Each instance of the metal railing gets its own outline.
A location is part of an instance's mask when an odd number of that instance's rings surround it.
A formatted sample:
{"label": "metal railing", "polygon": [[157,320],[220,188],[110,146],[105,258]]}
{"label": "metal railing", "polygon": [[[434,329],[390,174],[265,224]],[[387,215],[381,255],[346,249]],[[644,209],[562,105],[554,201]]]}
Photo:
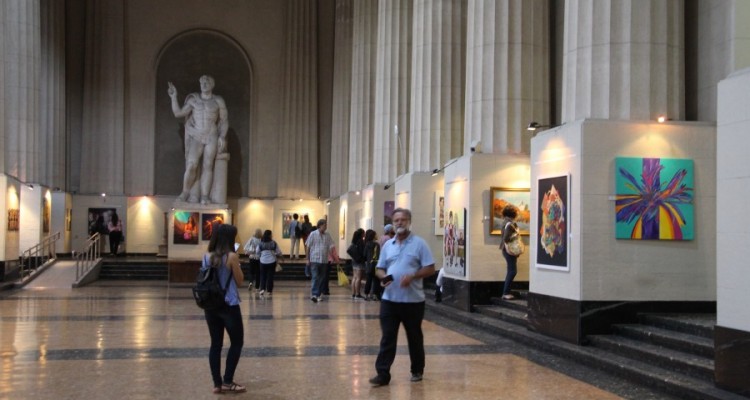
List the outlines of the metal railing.
{"label": "metal railing", "polygon": [[86,240],[85,246],[83,251],[74,255],[76,262],[76,282],[97,264],[98,259],[101,258],[101,236],[99,233],[95,233]]}
{"label": "metal railing", "polygon": [[44,238],[41,242],[26,250],[22,254],[19,258],[20,266],[20,275],[22,279],[26,277],[39,267],[43,265],[51,259],[56,259],[56,242],[61,238],[61,234],[59,231]]}

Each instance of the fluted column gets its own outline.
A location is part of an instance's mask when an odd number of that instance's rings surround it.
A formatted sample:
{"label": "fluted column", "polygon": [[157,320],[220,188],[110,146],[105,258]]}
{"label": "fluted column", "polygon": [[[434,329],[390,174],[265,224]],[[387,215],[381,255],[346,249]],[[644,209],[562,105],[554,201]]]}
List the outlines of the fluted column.
{"label": "fluted column", "polygon": [[45,161],[39,151],[39,106],[40,84],[39,78],[40,64],[40,8],[38,0],[3,0],[0,4],[2,9],[3,28],[0,40],[4,43],[1,50],[3,75],[0,84],[3,90],[3,114],[0,123],[4,127],[2,148],[3,160],[3,172],[25,182],[41,182],[40,167]]}
{"label": "fluted column", "polygon": [[358,0],[353,3],[353,38],[351,104],[349,155],[349,171],[348,190],[358,190],[372,182],[372,144],[374,133],[374,121],[375,63],[377,32],[377,20],[378,4],[377,0]]}
{"label": "fluted column", "polygon": [[546,124],[550,120],[548,0],[468,0],[467,37],[466,105],[463,153],[470,154],[472,143],[481,142],[479,150],[486,153],[529,153],[530,136],[524,133],[530,120]]}
{"label": "fluted column", "polygon": [[412,77],[411,88],[410,123],[409,145],[407,151],[409,155],[409,172],[428,171],[461,154],[463,143],[463,123],[465,68],[465,17],[462,0],[415,0],[414,4]]}
{"label": "fluted column", "polygon": [[124,44],[124,3],[119,0],[89,0],[86,4],[86,55],[84,67],[83,121],[80,188],[82,193],[92,193],[105,192],[113,194],[122,194],[124,181],[124,97],[125,55]]}
{"label": "fluted column", "polygon": [[318,172],[317,157],[318,153],[317,82],[317,4],[306,0],[291,0],[286,8],[286,17],[285,60],[282,101],[282,138],[278,156],[279,176],[279,196],[295,198],[316,198],[318,194]]}
{"label": "fluted column", "polygon": [[630,0],[567,0],[565,7],[565,27],[562,120],[568,122],[585,118],[628,120],[650,120],[663,113],[675,120],[684,119],[684,2],[679,0],[648,1]]}
{"label": "fluted column", "polygon": [[51,187],[65,188],[66,179],[65,110],[65,41],[65,2],[54,0],[41,0],[41,85],[40,130],[40,154],[45,155],[39,161],[42,165],[41,182]]}
{"label": "fluted column", "polygon": [[352,0],[336,0],[336,13],[335,31],[332,118],[331,151],[330,186],[329,196],[337,196],[348,191],[349,157],[349,138],[351,99],[352,67],[352,13],[353,4]]}
{"label": "fluted column", "polygon": [[402,150],[394,126],[399,128],[398,135],[406,135],[409,131],[409,113],[411,65],[412,0],[380,0],[378,7],[378,16],[375,91],[375,116],[374,139],[373,182],[386,183],[392,182],[399,175],[406,172],[406,153],[402,154]]}

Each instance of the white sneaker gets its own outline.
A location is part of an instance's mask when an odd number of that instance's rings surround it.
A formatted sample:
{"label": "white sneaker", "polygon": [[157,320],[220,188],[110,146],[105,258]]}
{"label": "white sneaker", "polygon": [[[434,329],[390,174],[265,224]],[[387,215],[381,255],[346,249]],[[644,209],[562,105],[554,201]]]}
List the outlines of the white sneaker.
{"label": "white sneaker", "polygon": [[271,298],[272,297],[272,293],[271,292],[267,292],[266,295],[267,298]]}
{"label": "white sneaker", "polygon": [[259,295],[259,296],[263,297],[265,293],[265,292],[264,290],[260,290]]}

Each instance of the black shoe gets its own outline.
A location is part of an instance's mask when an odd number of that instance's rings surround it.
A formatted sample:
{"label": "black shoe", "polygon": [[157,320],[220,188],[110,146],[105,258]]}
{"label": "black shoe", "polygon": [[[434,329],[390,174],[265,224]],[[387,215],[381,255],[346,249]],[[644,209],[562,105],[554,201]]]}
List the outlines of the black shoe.
{"label": "black shoe", "polygon": [[311,299],[312,302],[316,303],[318,302],[318,298],[314,296],[312,296]]}
{"label": "black shoe", "polygon": [[379,375],[369,379],[369,383],[370,383],[372,387],[376,387],[385,386],[389,384],[389,382],[384,378]]}
{"label": "black shoe", "polygon": [[442,294],[439,288],[435,292],[435,301],[436,303],[440,303],[442,300]]}
{"label": "black shoe", "polygon": [[419,382],[423,380],[423,374],[421,373],[412,373],[410,381],[413,382]]}

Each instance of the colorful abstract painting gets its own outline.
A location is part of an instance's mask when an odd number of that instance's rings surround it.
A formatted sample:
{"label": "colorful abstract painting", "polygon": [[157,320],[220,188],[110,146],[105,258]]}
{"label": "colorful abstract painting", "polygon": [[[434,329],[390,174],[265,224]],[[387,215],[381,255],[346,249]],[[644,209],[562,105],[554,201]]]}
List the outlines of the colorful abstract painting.
{"label": "colorful abstract painting", "polygon": [[531,214],[530,205],[530,192],[528,188],[510,188],[490,187],[490,208],[491,214],[489,228],[489,235],[502,235],[504,218],[501,211],[508,205],[514,205],[518,211],[518,215],[516,221],[520,235],[529,235]]}
{"label": "colorful abstract painting", "polygon": [[199,212],[179,211],[174,212],[173,244],[189,244],[194,245],[199,243],[199,239],[198,235],[199,229]]}
{"label": "colorful abstract painting", "polygon": [[643,158],[616,158],[615,164],[616,178],[616,238],[638,240],[692,240],[694,236],[694,220],[693,216],[694,180],[693,161],[688,159]]}
{"label": "colorful abstract painting", "polygon": [[569,229],[568,220],[569,201],[568,197],[569,175],[547,178],[538,180],[538,200],[537,209],[539,213],[537,220],[537,227],[539,235],[536,264],[537,267],[554,269],[569,270],[568,259],[568,235]]}
{"label": "colorful abstract painting", "polygon": [[457,210],[447,209],[444,229],[443,266],[448,274],[458,276],[466,276],[466,238],[465,234],[466,230],[466,209],[455,209]]}
{"label": "colorful abstract painting", "polygon": [[224,223],[224,214],[218,213],[203,213],[201,216],[201,223],[202,227],[201,234],[201,239],[204,241],[210,241],[211,238],[216,227]]}

